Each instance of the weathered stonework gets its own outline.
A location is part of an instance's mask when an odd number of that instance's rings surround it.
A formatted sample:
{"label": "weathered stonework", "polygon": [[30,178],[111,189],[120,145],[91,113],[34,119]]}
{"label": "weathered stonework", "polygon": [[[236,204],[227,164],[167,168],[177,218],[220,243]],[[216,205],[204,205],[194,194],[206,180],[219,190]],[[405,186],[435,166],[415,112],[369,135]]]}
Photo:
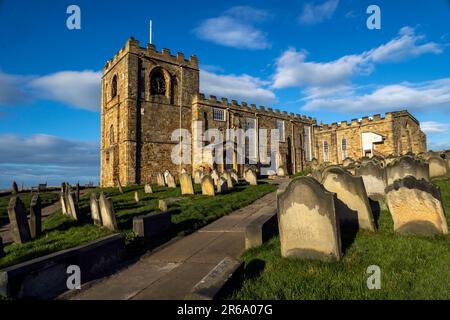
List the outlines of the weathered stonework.
{"label": "weathered stonework", "polygon": [[[260,144],[259,138],[262,129],[272,130],[277,129],[277,124],[283,123],[284,135],[280,141],[278,154],[274,155],[276,175],[280,167],[286,175],[297,173],[309,167],[324,163],[342,163],[347,156],[357,160],[366,155],[400,155],[409,152],[419,153],[426,151],[426,138],[417,120],[406,111],[386,113],[385,119],[376,114],[372,119],[365,117],[361,121],[353,120],[351,124],[318,125],[316,119],[252,104],[211,96],[207,98],[200,92],[198,59],[194,54],[187,60],[181,52],[173,56],[167,48],[159,52],[151,43],[144,49],[134,38],[130,38],[125,45],[104,67],[101,88],[101,187],[117,186],[119,180],[123,185],[143,184],[156,174],[168,170],[176,176],[184,171],[192,175],[199,169],[206,173],[213,169],[221,172],[232,169],[242,178],[245,170],[245,164],[238,164],[236,142],[228,144],[234,159],[231,164],[216,164],[211,168],[207,153],[200,152],[200,147],[205,147],[209,143],[196,139],[196,131],[214,128],[224,133],[228,129],[245,129],[250,122],[254,128],[258,139],[256,147]],[[172,132],[177,129],[184,129],[192,134],[192,164],[175,164],[171,157],[173,148],[179,144],[178,139],[172,140]],[[382,136],[382,141],[374,144],[369,153],[362,145],[362,135],[369,134]],[[257,151],[257,166],[258,170],[265,164]],[[213,114],[218,110],[224,114],[223,119],[217,120]],[[328,143],[328,157],[324,153],[324,142]],[[270,151],[270,139],[268,135],[267,155]],[[342,150],[344,137],[346,141],[346,152]],[[200,128],[195,126],[196,121],[202,124]],[[196,183],[200,182],[197,176]]]}

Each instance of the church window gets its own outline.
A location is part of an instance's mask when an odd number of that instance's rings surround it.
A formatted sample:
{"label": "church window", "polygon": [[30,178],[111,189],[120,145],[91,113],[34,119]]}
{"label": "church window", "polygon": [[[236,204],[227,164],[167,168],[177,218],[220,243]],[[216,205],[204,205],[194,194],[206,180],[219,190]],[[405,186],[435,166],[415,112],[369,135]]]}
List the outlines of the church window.
{"label": "church window", "polygon": [[213,108],[213,120],[218,121],[225,121],[225,110],[216,108]]}
{"label": "church window", "polygon": [[114,75],[112,80],[111,91],[111,98],[113,98],[117,96],[117,75]]}
{"label": "church window", "polygon": [[151,94],[154,95],[166,95],[166,82],[164,77],[162,73],[158,71],[152,74],[151,81]]}
{"label": "church window", "polygon": [[328,162],[329,160],[329,148],[328,143],[329,142],[325,141],[323,143],[323,152],[324,162]]}

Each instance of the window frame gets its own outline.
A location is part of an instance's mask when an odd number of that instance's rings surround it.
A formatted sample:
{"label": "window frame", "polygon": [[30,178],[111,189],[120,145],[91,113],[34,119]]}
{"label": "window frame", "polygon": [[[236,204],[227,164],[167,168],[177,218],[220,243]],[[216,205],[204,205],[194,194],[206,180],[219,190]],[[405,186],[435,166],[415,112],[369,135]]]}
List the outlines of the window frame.
{"label": "window frame", "polygon": [[[227,114],[226,116],[226,110],[224,109],[218,108],[214,108],[213,106],[212,111],[212,115],[213,121],[217,121],[224,122],[226,121]],[[217,113],[218,114],[222,114],[222,117],[218,118],[216,118]]]}
{"label": "window frame", "polygon": [[[347,148],[348,146],[348,142],[346,137],[342,137],[341,142],[341,150],[342,160],[345,160],[348,156],[348,148]],[[345,144],[345,149],[344,147]]]}
{"label": "window frame", "polygon": [[323,154],[324,162],[329,162],[329,144],[327,140],[324,140],[323,143]]}
{"label": "window frame", "polygon": [[[285,121],[280,119],[277,119],[276,122],[276,128],[278,129],[279,133],[279,141],[282,142],[286,142],[285,125]],[[282,130],[280,130],[279,125],[279,123],[282,123]]]}

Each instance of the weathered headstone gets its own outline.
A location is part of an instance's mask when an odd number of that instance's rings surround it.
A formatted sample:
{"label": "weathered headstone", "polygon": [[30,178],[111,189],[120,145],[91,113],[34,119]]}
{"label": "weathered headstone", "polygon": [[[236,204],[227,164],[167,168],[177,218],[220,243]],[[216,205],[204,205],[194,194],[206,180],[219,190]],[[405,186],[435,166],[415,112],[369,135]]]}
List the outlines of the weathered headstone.
{"label": "weathered headstone", "polygon": [[376,228],[369,200],[361,177],[353,177],[342,169],[335,168],[328,171],[323,178],[323,186],[330,192],[336,193],[338,200],[336,203],[336,211],[341,225],[348,225],[375,232]]}
{"label": "weathered headstone", "polygon": [[134,199],[136,203],[139,203],[140,199],[139,198],[139,194],[136,190],[134,194]]}
{"label": "weathered headstone", "polygon": [[171,224],[171,214],[168,212],[163,212],[159,213],[153,213],[143,216],[135,217],[133,220],[133,232],[139,237],[149,240],[154,239],[163,235],[169,231]]}
{"label": "weathered headstone", "polygon": [[99,201],[95,193],[91,193],[90,199],[91,217],[95,225],[97,225],[101,226],[102,225],[101,212],[100,214]]}
{"label": "weathered headstone", "polygon": [[11,191],[13,195],[15,195],[19,193],[18,187],[16,181],[13,181],[12,186],[12,187]]}
{"label": "weathered headstone", "polygon": [[226,171],[222,176],[227,182],[227,188],[229,189],[233,189],[233,180],[230,172],[228,171]]}
{"label": "weathered headstone", "polygon": [[385,194],[385,189],[387,185],[386,172],[384,168],[379,165],[373,162],[369,162],[365,164],[361,164],[360,168],[356,168],[356,175],[362,177],[366,190],[368,197],[375,196],[381,196]]}
{"label": "weathered headstone", "polygon": [[233,184],[237,184],[239,182],[239,178],[236,172],[234,171],[232,171],[230,172]]}
{"label": "weathered headstone", "polygon": [[168,175],[166,177],[167,186],[170,188],[176,188],[176,185],[174,177],[173,178],[172,174],[168,173]]}
{"label": "weathered headstone", "polygon": [[203,171],[197,170],[196,170],[194,174],[194,183],[197,184],[201,184],[202,180],[203,173],[201,172]]}
{"label": "weathered headstone", "polygon": [[167,170],[165,170],[163,176],[164,176],[164,180],[166,185],[168,184],[167,179],[168,175],[170,175],[170,172]]}
{"label": "weathered headstone", "polygon": [[214,182],[210,175],[204,175],[201,182],[202,192],[203,195],[211,196],[215,196],[215,193]]}
{"label": "weathered headstone", "polygon": [[388,186],[397,180],[402,179],[409,175],[414,177],[417,179],[424,179],[428,182],[430,180],[429,173],[429,164],[419,159],[415,159],[410,156],[402,156],[393,162],[389,163],[386,167],[386,172],[387,182]]}
{"label": "weathered headstone", "polygon": [[116,182],[116,183],[118,187],[120,193],[122,194],[124,193],[121,183],[120,179],[117,177],[115,178]]}
{"label": "weathered headstone", "polygon": [[62,192],[60,194],[60,201],[61,205],[62,213],[67,216],[69,215],[68,212],[68,206],[66,202],[65,194],[66,193]]}
{"label": "weathered headstone", "polygon": [[71,219],[75,220],[79,220],[80,217],[79,212],[78,204],[76,202],[76,197],[75,192],[68,190],[70,192],[66,192],[65,197],[65,202],[67,207],[68,215]]}
{"label": "weathered headstone", "polygon": [[286,174],[284,169],[283,167],[279,167],[277,171],[277,176],[281,177],[285,177]]}
{"label": "weathered headstone", "polygon": [[146,184],[144,187],[144,190],[145,194],[152,194],[153,192],[152,188],[150,184]]}
{"label": "weathered headstone", "polygon": [[106,197],[104,193],[102,192],[100,193],[99,202],[100,213],[101,215],[102,225],[110,230],[115,231],[119,230],[118,229],[113,204],[111,199]]}
{"label": "weathered headstone", "polygon": [[217,183],[217,191],[218,193],[222,193],[228,191],[228,185],[227,180],[223,178],[219,178],[218,182]]}
{"label": "weathered headstone", "polygon": [[179,178],[180,182],[181,194],[184,195],[190,195],[194,194],[194,190],[191,176],[185,173],[182,173]]}
{"label": "weathered headstone", "polygon": [[23,243],[31,240],[31,235],[28,222],[27,215],[24,205],[20,198],[17,196],[13,196],[10,200],[8,208],[8,213],[10,224],[10,230],[13,241],[17,243]]}
{"label": "weathered headstone", "polygon": [[4,257],[5,255],[3,243],[3,240],[1,236],[0,239],[0,258]]}
{"label": "weathered headstone", "polygon": [[435,185],[424,180],[418,180],[411,176],[409,176],[403,179],[398,180],[386,188],[387,200],[388,207],[393,219],[395,232],[403,234],[431,235],[440,234],[448,234],[448,228],[439,188]]}
{"label": "weathered headstone", "polygon": [[33,196],[31,201],[30,210],[30,219],[29,223],[30,229],[30,234],[32,239],[36,239],[40,237],[41,236],[42,226],[42,222],[41,224],[42,218],[42,209],[40,196],[37,194]]}
{"label": "weathered headstone", "polygon": [[162,173],[158,172],[156,176],[157,180],[157,185],[161,187],[165,187],[166,186],[164,177]]}
{"label": "weathered headstone", "polygon": [[347,167],[354,164],[356,162],[351,158],[348,157],[344,159],[343,162],[343,166],[346,167]]}
{"label": "weathered headstone", "polygon": [[253,170],[249,169],[245,172],[244,177],[247,183],[249,183],[251,185],[257,185],[257,178],[256,174]]}
{"label": "weathered headstone", "polygon": [[314,179],[310,177],[301,177],[291,181],[285,191],[277,195],[279,231],[281,247],[281,255],[284,257],[291,257],[305,259],[317,259],[325,261],[340,260],[341,254],[341,247],[340,228],[337,216],[335,210],[335,204],[336,196],[332,193],[326,191],[322,185]]}
{"label": "weathered headstone", "polygon": [[158,206],[161,211],[164,212],[168,211],[168,206],[166,201],[162,199],[160,199],[158,203]]}
{"label": "weathered headstone", "polygon": [[447,164],[445,160],[439,156],[432,156],[428,158],[430,179],[437,178],[445,178],[449,177],[447,170]]}
{"label": "weathered headstone", "polygon": [[213,179],[215,187],[216,186],[217,186],[219,180],[219,176],[216,170],[213,170],[211,174],[211,178]]}

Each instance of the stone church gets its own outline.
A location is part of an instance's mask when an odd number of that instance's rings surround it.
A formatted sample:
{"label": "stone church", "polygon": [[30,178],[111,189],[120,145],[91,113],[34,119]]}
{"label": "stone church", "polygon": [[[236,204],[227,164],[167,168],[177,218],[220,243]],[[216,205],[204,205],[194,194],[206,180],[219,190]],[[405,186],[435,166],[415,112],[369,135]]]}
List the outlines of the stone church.
{"label": "stone church", "polygon": [[[147,183],[156,173],[167,170],[176,175],[183,170],[191,173],[205,165],[201,164],[174,164],[171,157],[173,148],[181,142],[171,137],[174,130],[185,129],[192,133],[195,129],[193,123],[200,121],[203,130],[216,128],[223,132],[229,129],[254,129],[258,134],[259,128],[279,130],[279,153],[273,157],[276,168],[281,167],[289,174],[297,173],[308,167],[314,158],[320,163],[340,163],[347,158],[359,159],[364,156],[384,156],[426,152],[426,135],[421,131],[419,122],[407,111],[389,112],[383,117],[376,115],[349,122],[344,121],[330,125],[320,124],[313,118],[236,101],[212,96],[207,98],[199,91],[199,62],[194,54],[187,60],[181,52],[173,56],[168,49],[157,51],[152,43],[143,49],[137,40],[130,38],[122,49],[104,66],[101,87],[101,186],[125,185]],[[235,169],[241,175],[245,165],[235,162],[215,165],[217,170]],[[199,156],[194,145],[191,157]],[[199,142],[192,140],[192,145]]]}

